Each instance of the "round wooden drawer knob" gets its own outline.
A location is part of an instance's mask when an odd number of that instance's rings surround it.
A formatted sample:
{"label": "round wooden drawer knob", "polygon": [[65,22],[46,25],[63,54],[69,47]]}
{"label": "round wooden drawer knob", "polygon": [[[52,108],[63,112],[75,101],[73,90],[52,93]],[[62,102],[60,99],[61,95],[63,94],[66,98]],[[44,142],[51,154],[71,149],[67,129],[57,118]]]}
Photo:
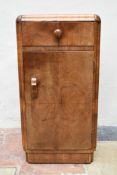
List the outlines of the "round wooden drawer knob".
{"label": "round wooden drawer knob", "polygon": [[62,30],[60,29],[56,29],[55,31],[54,29],[54,34],[57,39],[60,39],[62,35]]}

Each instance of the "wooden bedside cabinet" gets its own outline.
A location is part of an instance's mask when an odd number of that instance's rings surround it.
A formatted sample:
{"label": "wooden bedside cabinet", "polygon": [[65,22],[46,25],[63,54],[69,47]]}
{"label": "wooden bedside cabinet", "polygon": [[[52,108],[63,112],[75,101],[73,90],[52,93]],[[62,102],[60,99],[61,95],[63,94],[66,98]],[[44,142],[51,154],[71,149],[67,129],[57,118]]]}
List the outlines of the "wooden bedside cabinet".
{"label": "wooden bedside cabinet", "polygon": [[97,118],[98,100],[99,63],[100,37],[100,18],[95,15],[41,15],[37,16],[19,16],[16,21],[17,25],[18,60],[19,70],[20,95],[21,109],[22,133],[23,147],[26,153],[26,158],[28,162],[33,163],[90,163],[93,159],[93,153],[96,147]]}

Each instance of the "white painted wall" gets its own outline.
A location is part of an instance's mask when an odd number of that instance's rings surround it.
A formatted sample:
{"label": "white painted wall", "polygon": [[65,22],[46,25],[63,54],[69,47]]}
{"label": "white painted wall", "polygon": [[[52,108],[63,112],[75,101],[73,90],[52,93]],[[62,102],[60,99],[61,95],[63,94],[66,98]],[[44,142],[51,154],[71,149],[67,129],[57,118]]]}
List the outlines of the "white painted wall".
{"label": "white painted wall", "polygon": [[18,82],[17,63],[16,40],[15,20],[17,16],[21,14],[58,13],[95,13],[100,15],[102,20],[101,48],[101,55],[100,78],[100,83],[99,106],[99,125],[117,125],[117,77],[116,79],[117,73],[117,1],[115,0],[71,0],[61,0],[57,1],[53,0],[30,0],[26,1],[22,0],[0,0],[0,127],[20,127],[19,99],[18,96]]}

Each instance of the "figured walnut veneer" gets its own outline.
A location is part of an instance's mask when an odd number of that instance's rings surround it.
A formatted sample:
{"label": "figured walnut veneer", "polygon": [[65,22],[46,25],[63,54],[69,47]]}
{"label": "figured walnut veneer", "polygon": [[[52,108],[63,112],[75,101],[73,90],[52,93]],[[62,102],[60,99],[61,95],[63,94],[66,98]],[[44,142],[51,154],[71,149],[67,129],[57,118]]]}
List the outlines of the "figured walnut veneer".
{"label": "figured walnut veneer", "polygon": [[20,89],[21,116],[22,126],[22,134],[23,146],[26,153],[27,161],[31,163],[90,163],[93,159],[93,153],[96,147],[97,118],[98,104],[98,93],[99,71],[99,61],[100,39],[100,18],[96,15],[44,15],[40,15],[38,16],[19,16],[17,19],[17,32],[18,54],[19,77]]}

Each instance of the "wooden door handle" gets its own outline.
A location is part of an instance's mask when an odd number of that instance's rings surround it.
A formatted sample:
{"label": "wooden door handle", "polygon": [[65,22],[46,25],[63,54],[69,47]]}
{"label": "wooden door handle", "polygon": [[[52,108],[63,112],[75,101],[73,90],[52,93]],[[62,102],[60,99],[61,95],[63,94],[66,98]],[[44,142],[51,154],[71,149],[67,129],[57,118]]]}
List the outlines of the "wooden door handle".
{"label": "wooden door handle", "polygon": [[54,32],[54,34],[57,40],[58,39],[59,40],[61,38],[62,34],[62,30],[60,29],[55,29]]}
{"label": "wooden door handle", "polygon": [[38,92],[38,85],[37,78],[36,77],[32,77],[31,80],[31,94],[32,98],[37,98]]}

